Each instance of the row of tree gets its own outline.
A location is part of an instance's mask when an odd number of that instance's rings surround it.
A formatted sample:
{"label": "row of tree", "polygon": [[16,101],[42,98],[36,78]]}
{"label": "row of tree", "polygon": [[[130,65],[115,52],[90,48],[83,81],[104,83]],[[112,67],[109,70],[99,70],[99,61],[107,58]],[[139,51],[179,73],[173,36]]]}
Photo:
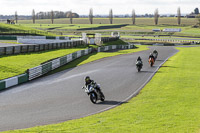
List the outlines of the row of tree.
{"label": "row of tree", "polygon": [[[52,10],[51,12],[40,12],[36,14],[34,9],[32,12],[32,19],[34,24],[35,22],[35,20],[38,19],[51,19],[51,23],[53,24],[54,23],[54,19],[57,18],[69,18],[70,23],[72,24],[73,22],[73,18],[78,18],[79,16],[78,14],[74,13],[73,13],[70,11],[67,12],[55,11]],[[159,12],[157,8],[154,13],[154,22],[156,26],[158,23],[159,17],[159,15],[160,17]],[[181,13],[180,6],[177,10],[177,20],[178,18],[177,22],[179,26],[181,23]],[[93,24],[93,17],[94,19],[93,13],[93,9],[91,8],[89,12],[89,20],[90,24]],[[134,8],[132,11],[132,24],[136,24],[136,14]],[[110,24],[113,24],[113,13],[112,9],[110,9],[108,19],[109,17]],[[17,12],[16,11],[15,14],[15,18],[17,24],[18,18]]]}
{"label": "row of tree", "polygon": [[[35,14],[35,12],[33,9],[33,13],[36,19],[50,19],[52,15],[52,11],[48,12],[40,12]],[[54,18],[69,18],[71,11],[66,12],[60,11],[53,11],[53,14]],[[79,15],[76,13],[72,13],[72,17],[75,18],[79,18]]]}
{"label": "row of tree", "polygon": [[[154,13],[154,21],[156,26],[158,23],[159,17],[159,15],[160,17],[159,12],[157,8]],[[178,25],[182,24],[181,23],[181,13],[180,6],[177,11]],[[132,24],[135,25],[136,21],[136,14],[134,8],[132,11]],[[91,24],[93,24],[93,16],[94,18],[93,13],[93,9],[90,9],[89,16],[90,25]],[[112,9],[110,9],[109,14],[109,19],[111,25],[113,22],[113,13]]]}
{"label": "row of tree", "polygon": [[54,19],[59,18],[70,18],[70,22],[72,23],[72,18],[79,18],[79,15],[77,13],[73,13],[70,11],[66,12],[58,11],[53,11],[53,10],[50,12],[40,12],[36,14],[34,9],[32,12],[32,15],[33,23],[35,23],[35,20],[38,19],[51,19],[52,24],[54,23]]}

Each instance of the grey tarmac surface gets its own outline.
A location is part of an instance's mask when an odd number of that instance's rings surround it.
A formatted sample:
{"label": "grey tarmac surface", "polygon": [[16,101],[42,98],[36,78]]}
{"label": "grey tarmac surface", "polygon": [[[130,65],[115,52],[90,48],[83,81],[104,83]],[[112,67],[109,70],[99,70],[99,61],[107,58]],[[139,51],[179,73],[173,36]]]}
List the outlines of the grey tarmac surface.
{"label": "grey tarmac surface", "polygon": [[[8,90],[0,92],[0,131],[26,128],[41,125],[52,124],[83,117],[104,111],[109,109],[124,102],[128,102],[129,99],[137,94],[142,87],[148,82],[162,63],[169,57],[175,54],[178,51],[172,47],[161,47],[150,47],[152,49],[135,53],[106,58],[102,59],[64,71],[48,76],[31,81],[22,85],[14,87]],[[101,85],[101,89],[105,95],[105,102],[100,102],[96,104],[92,104],[86,93],[81,89],[84,84],[84,77],[88,75],[94,80]],[[156,48],[159,54],[154,66],[150,67],[148,63],[148,59],[149,53],[153,51],[154,48]],[[144,63],[142,71],[138,73],[135,66],[135,61],[139,55],[142,58]]]}

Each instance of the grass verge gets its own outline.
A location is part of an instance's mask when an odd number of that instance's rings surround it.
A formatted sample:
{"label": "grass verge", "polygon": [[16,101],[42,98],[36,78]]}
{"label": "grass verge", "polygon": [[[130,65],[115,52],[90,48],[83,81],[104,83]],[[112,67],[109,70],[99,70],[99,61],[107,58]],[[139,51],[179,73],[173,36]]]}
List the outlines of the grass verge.
{"label": "grass verge", "polygon": [[36,29],[34,29],[32,28],[19,25],[6,24],[0,23],[0,30],[2,35],[40,35],[51,36],[55,36],[55,34],[47,33],[47,32]]}
{"label": "grass verge", "polygon": [[178,48],[180,52],[168,60],[164,65],[155,75],[152,79],[143,89],[138,96],[135,97],[131,100],[126,103],[111,110],[102,113],[79,119],[51,125],[36,127],[22,130],[8,131],[4,133],[16,132],[25,133],[34,133],[38,132],[43,133],[52,132],[67,133],[65,132],[76,133],[82,132],[109,133],[121,133],[119,132],[128,133],[133,132],[164,133],[168,132],[181,133],[185,132],[192,133],[200,131],[200,112],[199,114],[200,106],[200,81],[199,77],[200,73],[200,62],[199,58],[200,54],[200,47],[192,47],[188,48]]}
{"label": "grass verge", "polygon": [[15,76],[23,73],[28,69],[32,68],[39,65],[44,62],[48,60],[63,56],[80,50],[84,49],[86,48],[73,48],[69,49],[52,50],[41,52],[39,52],[29,53],[17,55],[5,56],[0,56],[0,80]]}

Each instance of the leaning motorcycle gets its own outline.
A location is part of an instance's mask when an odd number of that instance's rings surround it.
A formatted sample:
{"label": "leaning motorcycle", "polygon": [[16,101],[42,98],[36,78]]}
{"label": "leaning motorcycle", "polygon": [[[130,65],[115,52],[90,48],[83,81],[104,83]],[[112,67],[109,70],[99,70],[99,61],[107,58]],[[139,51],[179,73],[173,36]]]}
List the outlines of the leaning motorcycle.
{"label": "leaning motorcycle", "polygon": [[153,53],[154,58],[156,61],[158,54],[158,53]]}
{"label": "leaning motorcycle", "polygon": [[136,61],[136,68],[138,71],[139,73],[141,71],[142,67],[143,66],[142,61]]}
{"label": "leaning motorcycle", "polygon": [[149,58],[149,63],[151,67],[154,65],[154,59],[153,58]]}
{"label": "leaning motorcycle", "polygon": [[[85,91],[90,97],[91,102],[95,104],[98,100],[104,101],[105,99],[105,97],[102,91],[100,90],[100,84],[95,84],[97,83],[86,86],[88,87],[85,86],[81,89],[85,89]],[[95,89],[98,87],[99,89]]]}

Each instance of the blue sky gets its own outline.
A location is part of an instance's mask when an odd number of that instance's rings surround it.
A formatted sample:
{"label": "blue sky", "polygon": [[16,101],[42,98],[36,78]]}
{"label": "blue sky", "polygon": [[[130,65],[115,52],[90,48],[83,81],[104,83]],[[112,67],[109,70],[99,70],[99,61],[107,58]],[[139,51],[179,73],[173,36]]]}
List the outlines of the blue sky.
{"label": "blue sky", "polygon": [[52,11],[50,10],[67,11],[72,10],[72,12],[75,12],[82,15],[88,15],[89,13],[89,9],[93,7],[93,11],[94,15],[97,14],[108,14],[110,9],[114,10],[113,11],[113,14],[131,14],[132,9],[135,9],[136,14],[143,14],[147,13],[149,14],[153,14],[156,8],[158,8],[160,14],[176,14],[177,12],[177,8],[180,7],[181,9],[181,13],[184,14],[188,14],[192,12],[196,7],[200,8],[200,0],[0,0],[0,14],[7,15],[12,15],[17,11],[19,16],[20,15],[31,15],[33,8],[36,12],[43,11]]}

